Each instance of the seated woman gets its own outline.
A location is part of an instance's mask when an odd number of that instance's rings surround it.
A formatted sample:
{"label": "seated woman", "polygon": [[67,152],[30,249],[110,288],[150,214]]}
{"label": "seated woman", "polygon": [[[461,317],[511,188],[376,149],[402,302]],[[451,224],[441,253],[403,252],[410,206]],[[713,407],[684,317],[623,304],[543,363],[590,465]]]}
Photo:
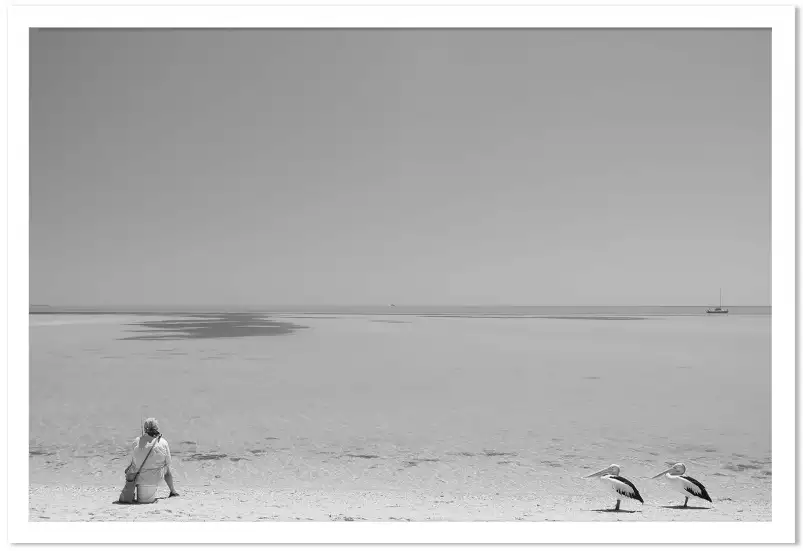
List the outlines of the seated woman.
{"label": "seated woman", "polygon": [[142,503],[151,503],[155,501],[158,486],[163,478],[170,490],[169,498],[180,495],[175,491],[171,468],[171,457],[168,443],[160,434],[157,420],[149,417],[144,423],[144,434],[134,440],[129,471],[139,471],[139,475],[136,480],[137,502]]}

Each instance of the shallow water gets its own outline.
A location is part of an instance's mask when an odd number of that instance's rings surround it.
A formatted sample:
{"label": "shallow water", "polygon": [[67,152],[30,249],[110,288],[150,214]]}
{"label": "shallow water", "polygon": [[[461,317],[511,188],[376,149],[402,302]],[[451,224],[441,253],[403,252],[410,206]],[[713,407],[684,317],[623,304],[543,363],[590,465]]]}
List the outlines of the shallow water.
{"label": "shallow water", "polygon": [[239,484],[327,489],[461,488],[488,491],[532,491],[550,482],[550,492],[594,492],[579,477],[616,461],[625,475],[636,480],[660,472],[668,462],[685,461],[691,475],[704,481],[713,496],[727,499],[746,493],[769,502],[771,489],[770,422],[770,315],[644,316],[640,319],[582,319],[360,315],[310,315],[288,312],[282,315],[31,315],[30,418],[30,482],[117,483],[142,417],[157,416],[174,455],[180,483],[195,485]]}

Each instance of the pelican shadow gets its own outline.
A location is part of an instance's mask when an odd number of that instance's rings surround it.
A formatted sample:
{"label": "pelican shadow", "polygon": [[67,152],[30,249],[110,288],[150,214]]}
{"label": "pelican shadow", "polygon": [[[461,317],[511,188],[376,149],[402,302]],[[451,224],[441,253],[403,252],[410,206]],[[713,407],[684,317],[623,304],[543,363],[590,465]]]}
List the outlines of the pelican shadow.
{"label": "pelican shadow", "polygon": [[609,509],[596,509],[592,510],[593,512],[610,513],[619,513],[632,514],[637,512],[638,511],[631,510],[617,509],[611,508]]}
{"label": "pelican shadow", "polygon": [[659,507],[669,509],[686,510],[709,510],[713,507],[694,506],[674,505],[665,505]]}

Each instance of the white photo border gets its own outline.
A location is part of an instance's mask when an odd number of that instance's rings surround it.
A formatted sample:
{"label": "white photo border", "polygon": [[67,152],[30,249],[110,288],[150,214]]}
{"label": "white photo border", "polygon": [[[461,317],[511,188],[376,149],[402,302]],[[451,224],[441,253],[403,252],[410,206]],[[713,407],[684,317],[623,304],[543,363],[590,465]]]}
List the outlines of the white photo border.
{"label": "white photo border", "polygon": [[215,522],[29,522],[28,447],[8,445],[8,517],[10,543],[128,543],[140,540],[144,532],[152,543],[642,543],[793,543],[795,539],[795,422],[795,304],[795,150],[795,6],[521,6],[454,5],[180,6],[11,6],[8,11],[8,369],[8,442],[27,443],[29,412],[28,342],[29,125],[29,32],[31,28],[487,28],[767,28],[772,30],[772,457],[773,465],[772,518],[771,522],[630,522],[626,523],[526,522],[316,523],[314,531],[305,522],[237,522],[235,528]]}

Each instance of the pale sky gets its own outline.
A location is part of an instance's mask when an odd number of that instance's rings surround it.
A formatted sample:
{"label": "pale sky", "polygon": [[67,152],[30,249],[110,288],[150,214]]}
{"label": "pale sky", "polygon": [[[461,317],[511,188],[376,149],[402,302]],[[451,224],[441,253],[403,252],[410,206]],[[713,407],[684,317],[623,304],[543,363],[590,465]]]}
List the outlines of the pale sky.
{"label": "pale sky", "polygon": [[721,286],[730,305],[770,305],[770,31],[760,30],[435,30],[71,31],[47,30],[31,32],[30,301],[34,304],[103,306],[122,305],[540,305],[687,305],[716,303]]}

